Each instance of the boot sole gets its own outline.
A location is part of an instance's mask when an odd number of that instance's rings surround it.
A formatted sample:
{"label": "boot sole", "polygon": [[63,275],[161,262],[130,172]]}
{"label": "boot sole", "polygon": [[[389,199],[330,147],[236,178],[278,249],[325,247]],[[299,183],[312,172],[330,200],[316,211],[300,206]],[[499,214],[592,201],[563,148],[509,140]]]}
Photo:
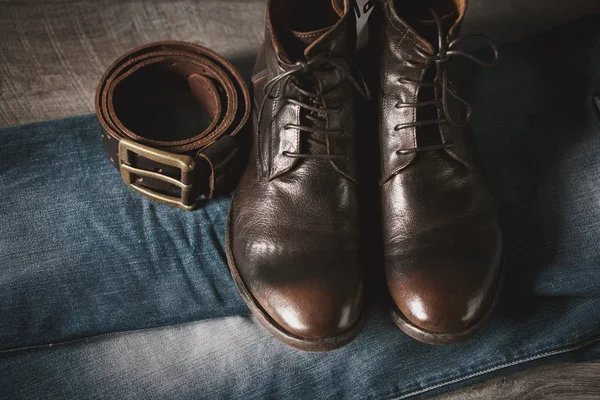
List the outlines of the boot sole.
{"label": "boot sole", "polygon": [[413,323],[399,310],[394,303],[390,311],[392,320],[404,333],[413,338],[424,343],[436,345],[453,344],[466,340],[475,334],[484,324],[497,306],[501,294],[504,281],[505,269],[505,255],[503,255],[503,260],[499,278],[495,294],[489,307],[485,314],[479,320],[464,331],[448,333],[433,332],[419,327]]}
{"label": "boot sole", "polygon": [[226,227],[226,254],[229,271],[233,279],[235,285],[242,298],[253,314],[263,327],[277,339],[282,342],[296,349],[309,352],[324,352],[333,350],[341,347],[349,343],[359,334],[363,327],[365,322],[364,310],[362,310],[358,319],[352,327],[346,331],[338,335],[332,337],[315,339],[301,337],[293,334],[288,331],[271,318],[267,312],[263,309],[247,287],[237,269],[231,248],[231,222],[233,218],[233,207],[230,205]]}

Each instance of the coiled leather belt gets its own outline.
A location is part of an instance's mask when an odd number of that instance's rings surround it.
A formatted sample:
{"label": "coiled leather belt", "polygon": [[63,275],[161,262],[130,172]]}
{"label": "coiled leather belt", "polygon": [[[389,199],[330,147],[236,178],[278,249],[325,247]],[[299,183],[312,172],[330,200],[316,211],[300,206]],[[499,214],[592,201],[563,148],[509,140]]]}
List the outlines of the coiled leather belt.
{"label": "coiled leather belt", "polygon": [[143,195],[161,203],[187,210],[195,209],[198,197],[210,198],[228,188],[228,184],[235,174],[238,148],[235,138],[242,130],[249,117],[251,104],[248,90],[241,77],[232,65],[210,50],[197,45],[180,42],[157,42],[133,50],[116,61],[104,75],[96,93],[96,112],[102,128],[102,140],[109,159],[120,172],[124,183]]}

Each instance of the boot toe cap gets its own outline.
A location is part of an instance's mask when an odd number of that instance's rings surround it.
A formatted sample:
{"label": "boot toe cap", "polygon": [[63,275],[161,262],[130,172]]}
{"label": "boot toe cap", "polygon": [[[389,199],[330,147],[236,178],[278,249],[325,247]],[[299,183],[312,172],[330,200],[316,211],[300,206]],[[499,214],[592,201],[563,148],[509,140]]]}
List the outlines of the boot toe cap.
{"label": "boot toe cap", "polygon": [[[289,249],[293,246],[286,246],[287,251],[275,250],[270,246],[271,251],[247,251],[258,247],[250,242],[238,255],[238,268],[245,286],[252,297],[254,303],[265,315],[270,324],[277,326],[287,334],[310,340],[331,338],[344,333],[354,327],[361,316],[363,284],[360,269],[353,251],[321,251],[317,248],[303,249],[298,248],[291,254]],[[278,243],[277,249],[284,247]]]}
{"label": "boot toe cap", "polygon": [[298,337],[309,339],[319,339],[330,338],[340,335],[349,330],[356,324],[360,316],[362,299],[360,295],[360,290],[356,290],[355,293],[341,293],[316,283],[312,284],[298,284],[284,289],[272,290],[262,295],[258,300],[261,305],[275,322],[288,333]]}
{"label": "boot toe cap", "polygon": [[456,260],[450,263],[445,262],[423,265],[413,261],[409,267],[402,267],[398,269],[405,272],[387,279],[390,293],[398,309],[410,323],[419,329],[439,334],[458,334],[469,330],[483,320],[491,307],[498,290],[501,274],[501,266],[498,259],[489,264],[483,263],[478,264],[470,260]]}

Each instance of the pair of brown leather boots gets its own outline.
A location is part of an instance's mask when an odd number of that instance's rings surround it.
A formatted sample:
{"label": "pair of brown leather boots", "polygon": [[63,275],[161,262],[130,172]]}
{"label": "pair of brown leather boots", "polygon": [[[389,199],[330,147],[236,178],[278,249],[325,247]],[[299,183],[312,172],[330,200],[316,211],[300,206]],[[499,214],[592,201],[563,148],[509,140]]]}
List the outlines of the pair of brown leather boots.
{"label": "pair of brown leather boots", "polygon": [[426,343],[450,343],[464,339],[478,329],[496,301],[502,278],[503,247],[496,204],[484,185],[473,160],[473,148],[467,126],[471,109],[458,95],[448,76],[448,62],[459,55],[485,65],[485,61],[458,49],[458,31],[466,9],[466,0],[387,0],[377,2],[369,21],[369,65],[376,73],[373,96],[378,112],[368,128],[357,129],[358,97],[369,97],[368,86],[354,64],[357,37],[355,14],[350,0],[267,0],[266,40],[258,57],[252,81],[254,90],[253,145],[248,165],[233,200],[227,226],[227,253],[230,270],[240,293],[258,320],[277,338],[298,349],[310,351],[329,351],[350,342],[359,332],[364,321],[363,294],[363,272],[359,258],[361,243],[370,238],[360,237],[358,195],[357,136],[374,141],[379,130],[380,176],[371,176],[380,183],[381,218],[385,277],[394,305],[391,312],[394,322],[407,334]]}

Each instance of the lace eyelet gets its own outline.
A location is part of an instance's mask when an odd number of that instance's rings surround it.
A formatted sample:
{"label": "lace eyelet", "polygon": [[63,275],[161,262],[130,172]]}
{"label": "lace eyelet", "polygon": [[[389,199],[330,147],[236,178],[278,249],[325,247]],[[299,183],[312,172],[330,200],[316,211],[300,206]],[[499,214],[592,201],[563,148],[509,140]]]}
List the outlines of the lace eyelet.
{"label": "lace eyelet", "polygon": [[398,102],[395,104],[395,108],[398,109],[402,108],[402,104],[399,102]]}
{"label": "lace eyelet", "polygon": [[400,125],[397,125],[394,127],[394,131],[399,131],[400,129]]}

